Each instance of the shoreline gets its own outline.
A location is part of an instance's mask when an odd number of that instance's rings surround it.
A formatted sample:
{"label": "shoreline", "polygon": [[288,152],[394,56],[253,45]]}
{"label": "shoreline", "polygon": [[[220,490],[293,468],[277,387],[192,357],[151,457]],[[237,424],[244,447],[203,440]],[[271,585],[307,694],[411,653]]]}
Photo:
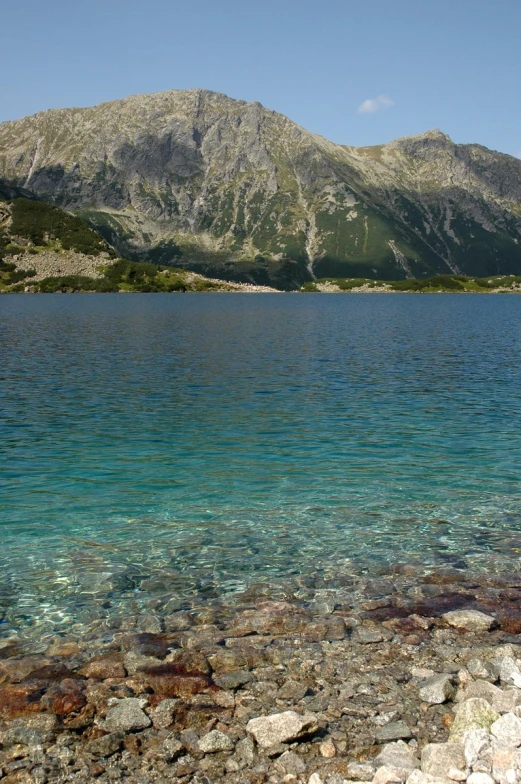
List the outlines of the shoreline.
{"label": "shoreline", "polygon": [[18,294],[41,295],[46,296],[56,294],[87,294],[92,295],[99,294],[103,296],[113,294],[143,294],[182,295],[233,294],[304,294],[308,296],[313,294],[322,295],[326,294],[357,295],[376,294],[405,295],[487,295],[502,294],[517,295],[521,294],[521,290],[498,289],[482,291],[398,291],[383,289],[336,291],[326,291],[306,292],[298,290],[287,291],[252,285],[250,289],[245,287],[251,284],[236,284],[238,288],[230,289],[199,291],[165,291],[149,292],[121,290],[117,292],[105,292],[81,290],[48,292],[28,291],[14,291],[0,290],[0,295]]}
{"label": "shoreline", "polygon": [[[393,569],[362,575],[339,574],[334,589],[322,583],[320,575],[302,575],[273,587],[260,582],[232,595],[210,595],[205,601],[158,603],[139,614],[116,617],[113,624],[94,618],[90,629],[68,626],[48,639],[40,652],[19,646],[14,639],[0,649],[0,762],[5,782],[41,782],[127,781],[131,784],[170,781],[180,784],[191,782],[341,784],[345,781],[404,782],[412,775],[417,777],[408,784],[432,784],[431,779],[418,780],[421,750],[428,744],[447,741],[458,701],[465,693],[499,700],[498,675],[491,662],[500,655],[515,661],[521,644],[521,575],[476,574],[456,569],[419,570],[408,564],[396,564]],[[398,751],[409,756],[411,770],[383,773],[382,749],[385,756]],[[505,700],[521,706],[521,689],[509,683]],[[270,722],[279,722],[276,739],[269,735]],[[444,677],[429,686],[428,679],[437,675]],[[449,783],[450,775],[436,778]]]}

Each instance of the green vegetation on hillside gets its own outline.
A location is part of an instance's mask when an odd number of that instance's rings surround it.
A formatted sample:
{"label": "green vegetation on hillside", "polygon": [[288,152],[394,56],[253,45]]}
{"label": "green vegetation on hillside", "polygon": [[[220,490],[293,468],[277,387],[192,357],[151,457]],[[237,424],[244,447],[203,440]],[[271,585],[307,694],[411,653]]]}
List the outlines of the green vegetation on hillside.
{"label": "green vegetation on hillside", "polygon": [[182,270],[161,267],[150,263],[134,262],[118,258],[114,263],[109,264],[104,269],[102,278],[94,278],[78,275],[65,275],[48,277],[40,281],[31,280],[36,274],[35,270],[17,270],[13,263],[0,262],[0,290],[17,292],[27,290],[38,293],[99,292],[104,293],[124,291],[129,292],[164,292],[207,291],[221,289],[222,285],[211,281],[192,277]]}
{"label": "green vegetation on hillside", "polygon": [[[90,292],[147,292],[200,291],[221,289],[223,285],[192,276],[186,271],[156,263],[134,261],[119,257],[101,236],[83,220],[55,207],[38,201],[25,198],[16,198],[7,202],[2,214],[2,225],[0,229],[0,291],[27,291],[44,293],[81,291]],[[67,250],[89,256],[99,257],[98,271],[102,272],[100,277],[89,277],[83,274],[66,274],[48,277],[42,280],[34,280],[38,275],[40,254],[55,253],[58,259],[63,255],[63,264],[67,270]],[[15,261],[20,254],[34,256],[34,269],[19,269]],[[176,247],[172,241],[169,245],[170,252]]]}
{"label": "green vegetation on hillside", "polygon": [[36,246],[46,245],[51,241],[57,241],[63,249],[72,250],[89,255],[97,256],[102,252],[106,252],[110,255],[115,255],[112,250],[96,231],[89,226],[81,219],[46,203],[24,198],[17,198],[11,202],[11,210],[12,218],[10,228],[10,233],[14,238],[20,237],[28,240]]}
{"label": "green vegetation on hillside", "polygon": [[324,278],[304,284],[300,290],[304,292],[320,292],[322,286],[330,287],[331,292],[336,289],[347,292],[362,288],[369,290],[383,290],[399,292],[414,292],[425,293],[448,292],[472,292],[477,293],[501,289],[521,292],[521,276],[509,275],[505,276],[501,275],[497,276],[482,278],[460,275],[437,275],[429,278],[397,280],[376,280],[364,278]]}

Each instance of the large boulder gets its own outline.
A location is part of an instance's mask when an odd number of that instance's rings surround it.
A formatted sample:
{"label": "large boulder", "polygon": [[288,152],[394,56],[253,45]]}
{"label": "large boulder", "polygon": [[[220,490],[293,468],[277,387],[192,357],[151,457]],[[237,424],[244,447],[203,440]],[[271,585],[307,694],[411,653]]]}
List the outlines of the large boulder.
{"label": "large boulder", "polygon": [[423,749],[421,757],[421,768],[422,772],[438,778],[444,779],[449,778],[453,780],[465,780],[467,767],[463,745],[459,743],[452,743],[437,743],[429,744]]}
{"label": "large boulder", "polygon": [[485,729],[489,731],[492,724],[499,718],[499,714],[493,710],[489,703],[485,700],[481,698],[472,698],[460,703],[456,711],[456,716],[449,735],[449,741],[454,742],[461,741],[465,734],[471,730],[480,729]]}
{"label": "large boulder", "polygon": [[286,711],[282,713],[258,717],[250,720],[246,728],[248,732],[262,748],[268,748],[277,744],[295,740],[303,735],[311,733],[318,728],[317,718],[312,714],[300,715],[293,711]]}

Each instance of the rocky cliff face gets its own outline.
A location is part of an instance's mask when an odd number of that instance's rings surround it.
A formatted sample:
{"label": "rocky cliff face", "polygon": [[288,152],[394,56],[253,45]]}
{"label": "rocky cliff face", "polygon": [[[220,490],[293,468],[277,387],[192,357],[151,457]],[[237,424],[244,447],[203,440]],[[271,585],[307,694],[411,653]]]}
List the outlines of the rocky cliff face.
{"label": "rocky cliff face", "polygon": [[256,103],[246,103],[200,89],[132,97],[86,109],[52,110],[17,121],[0,124],[0,175],[6,188],[21,188],[86,218],[124,255],[190,267],[201,272],[291,288],[308,279],[328,275],[384,278],[415,277],[449,271],[480,275],[521,271],[521,161],[474,145],[456,145],[438,130],[377,147],[355,148],[333,144]]}

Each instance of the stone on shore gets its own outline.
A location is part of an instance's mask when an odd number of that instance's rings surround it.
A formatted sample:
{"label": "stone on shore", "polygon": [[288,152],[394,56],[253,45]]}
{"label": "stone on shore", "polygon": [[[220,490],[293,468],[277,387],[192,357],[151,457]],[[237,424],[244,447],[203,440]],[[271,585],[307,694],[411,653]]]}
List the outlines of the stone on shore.
{"label": "stone on shore", "polygon": [[519,770],[521,766],[521,754],[519,750],[500,746],[493,750],[492,765],[492,777],[499,784],[516,784],[519,780]]}
{"label": "stone on shore", "polygon": [[453,698],[455,691],[451,675],[443,673],[429,678],[423,682],[419,691],[420,698],[425,702],[431,704],[441,704]]}
{"label": "stone on shore", "polygon": [[499,713],[509,713],[514,712],[517,707],[521,704],[521,690],[514,687],[511,687],[504,690],[497,690],[500,692],[492,699],[492,708]]}
{"label": "stone on shore", "polygon": [[377,770],[373,779],[373,784],[404,784],[408,774],[406,770],[402,768],[397,768],[390,766],[384,765]]}
{"label": "stone on shore", "polygon": [[[372,781],[374,775],[376,770],[374,766],[368,762],[351,762],[347,767],[347,774],[349,779],[361,781]],[[386,764],[386,762],[382,761],[382,765]],[[375,762],[378,762],[378,757]]]}
{"label": "stone on shore", "polygon": [[409,773],[421,766],[419,760],[416,756],[415,751],[402,740],[396,742],[386,744],[375,759],[374,762],[376,766],[386,766],[395,768],[404,769]]}
{"label": "stone on shore", "polygon": [[480,698],[492,705],[495,699],[500,697],[502,693],[501,689],[488,681],[482,680],[478,680],[476,681],[471,681],[459,688],[456,697],[456,702],[461,702],[473,698]]}
{"label": "stone on shore", "polygon": [[171,725],[173,721],[174,713],[181,701],[179,699],[171,698],[167,698],[159,703],[156,708],[151,711],[150,715],[153,725],[156,729],[165,729]]}
{"label": "stone on shore", "polygon": [[405,722],[400,720],[400,721],[391,722],[378,729],[375,736],[377,741],[380,742],[391,741],[403,739],[408,739],[412,737],[412,732],[409,726]]}
{"label": "stone on shore", "polygon": [[122,747],[125,736],[125,732],[115,732],[87,742],[85,750],[95,758],[108,757],[116,753]]}
{"label": "stone on shore", "polygon": [[202,737],[199,741],[198,745],[200,750],[204,753],[214,753],[224,751],[229,751],[233,750],[234,746],[233,742],[229,736],[222,732],[217,730],[213,730]]}
{"label": "stone on shore", "polygon": [[489,731],[492,724],[499,718],[499,714],[493,710],[486,700],[479,698],[471,698],[459,704],[456,711],[456,716],[449,735],[449,742],[461,741],[466,732],[477,729],[485,729]]}
{"label": "stone on shore", "polygon": [[245,684],[254,680],[252,674],[246,670],[237,670],[235,671],[225,672],[215,677],[214,681],[220,688],[225,689],[234,690]]}
{"label": "stone on shore", "polygon": [[512,713],[506,713],[498,719],[491,725],[490,732],[502,746],[517,747],[521,745],[521,720]]}
{"label": "stone on shore", "polygon": [[465,758],[468,768],[474,768],[480,758],[489,751],[491,742],[491,737],[487,730],[483,729],[475,729],[465,733],[463,740]]}
{"label": "stone on shore", "polygon": [[521,672],[514,658],[507,656],[494,659],[492,663],[496,670],[501,683],[521,688]]}
{"label": "stone on shore", "polygon": [[473,772],[467,779],[467,784],[494,784],[494,779],[489,775],[485,773],[481,772]]}
{"label": "stone on shore", "polygon": [[318,728],[317,718],[312,714],[300,715],[293,711],[286,711],[282,713],[258,717],[250,720],[246,727],[247,732],[252,736],[260,747],[267,748],[277,744],[295,740],[305,734],[313,732]]}
{"label": "stone on shore", "polygon": [[459,743],[441,743],[429,744],[423,749],[421,757],[421,771],[437,778],[449,778],[457,781],[466,780],[466,775],[465,771],[467,767],[463,745]]}
{"label": "stone on shore", "polygon": [[406,784],[446,784],[448,780],[445,778],[436,777],[429,774],[425,773],[418,769],[416,769],[408,776]]}

